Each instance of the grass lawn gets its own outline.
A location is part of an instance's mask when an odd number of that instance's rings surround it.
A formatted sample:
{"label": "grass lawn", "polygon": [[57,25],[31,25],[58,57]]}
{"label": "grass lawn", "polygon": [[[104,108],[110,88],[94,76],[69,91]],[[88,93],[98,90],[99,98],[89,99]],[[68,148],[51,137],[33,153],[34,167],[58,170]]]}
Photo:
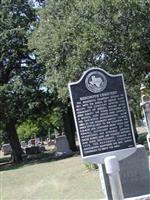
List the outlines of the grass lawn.
{"label": "grass lawn", "polygon": [[85,199],[89,199],[91,200],[105,198],[101,190],[99,175],[99,172],[95,170],[89,171],[85,166],[79,155],[72,157],[56,161],[52,161],[40,163],[32,163],[9,170],[5,170],[0,172],[0,200],[48,200],[59,199],[57,200],[65,199],[74,200]]}

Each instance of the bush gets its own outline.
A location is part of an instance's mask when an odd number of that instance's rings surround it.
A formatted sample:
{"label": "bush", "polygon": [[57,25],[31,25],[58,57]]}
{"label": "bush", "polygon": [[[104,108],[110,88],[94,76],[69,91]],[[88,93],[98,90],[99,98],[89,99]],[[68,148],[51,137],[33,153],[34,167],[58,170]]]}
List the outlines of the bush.
{"label": "bush", "polygon": [[27,140],[33,137],[35,137],[35,135],[37,135],[39,131],[39,129],[35,123],[30,120],[28,120],[24,122],[17,128],[17,132],[20,140]]}
{"label": "bush", "polygon": [[144,145],[147,141],[147,137],[146,139],[147,135],[147,132],[146,132],[139,134],[138,139],[138,143]]}
{"label": "bush", "polygon": [[85,163],[86,168],[89,170],[97,170],[98,169],[98,165],[96,164],[89,163]]}

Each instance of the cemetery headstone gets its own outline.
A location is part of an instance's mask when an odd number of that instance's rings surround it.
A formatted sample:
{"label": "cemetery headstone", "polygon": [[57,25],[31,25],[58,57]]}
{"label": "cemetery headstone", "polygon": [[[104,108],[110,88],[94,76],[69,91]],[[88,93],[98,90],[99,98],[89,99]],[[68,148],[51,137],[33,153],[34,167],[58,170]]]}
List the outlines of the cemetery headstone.
{"label": "cemetery headstone", "polygon": [[72,155],[72,152],[70,148],[69,149],[69,145],[67,139],[65,135],[61,136],[56,137],[56,156],[59,156],[57,157],[62,156]]}
{"label": "cemetery headstone", "polygon": [[38,146],[29,146],[31,147],[26,147],[25,150],[27,155],[36,154],[41,153],[41,148]]}
{"label": "cemetery headstone", "polygon": [[34,146],[35,146],[36,142],[36,140],[34,139],[29,140],[31,141],[31,145]]}
{"label": "cemetery headstone", "polygon": [[48,146],[49,146],[53,145],[54,147],[55,143],[55,140],[50,139],[49,138],[47,142]]}
{"label": "cemetery headstone", "polygon": [[148,94],[146,87],[142,84],[140,89],[141,91],[141,102],[140,104],[143,109],[144,116],[147,128],[148,133],[147,135],[147,139],[149,150],[150,152],[150,96]]}
{"label": "cemetery headstone", "polygon": [[35,145],[37,146],[41,144],[40,139],[41,138],[35,138]]}
{"label": "cemetery headstone", "polygon": [[11,144],[3,144],[2,146],[2,150],[4,155],[8,155],[12,153],[12,149],[10,145]]}
{"label": "cemetery headstone", "polygon": [[31,141],[30,139],[28,142],[28,147],[32,146]]}
{"label": "cemetery headstone", "polygon": [[123,77],[121,74],[117,75],[110,75],[105,71],[99,68],[93,68],[86,71],[78,82],[70,83],[69,85],[69,89],[74,115],[79,141],[82,159],[92,162],[97,163],[103,163],[105,157],[113,155],[117,156],[117,159],[120,160],[128,156],[133,153],[136,149],[135,139],[133,133],[133,129],[127,99],[124,83]]}
{"label": "cemetery headstone", "polygon": [[27,147],[27,145],[25,141],[21,141],[21,147],[23,148]]}

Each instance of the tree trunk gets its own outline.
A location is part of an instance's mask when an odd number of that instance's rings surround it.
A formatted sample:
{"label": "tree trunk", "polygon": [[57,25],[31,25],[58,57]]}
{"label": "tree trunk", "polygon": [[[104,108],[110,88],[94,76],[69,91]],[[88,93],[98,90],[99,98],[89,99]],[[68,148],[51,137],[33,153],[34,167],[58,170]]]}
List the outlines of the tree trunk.
{"label": "tree trunk", "polygon": [[16,163],[22,162],[22,157],[23,151],[22,151],[20,143],[18,137],[16,130],[15,124],[13,120],[10,120],[9,123],[6,124],[6,131],[8,135],[8,137],[12,150],[12,161]]}
{"label": "tree trunk", "polygon": [[70,149],[74,152],[78,150],[75,142],[75,126],[73,117],[72,110],[70,106],[68,106],[66,110],[63,114],[64,128],[65,134],[67,138],[69,145]]}

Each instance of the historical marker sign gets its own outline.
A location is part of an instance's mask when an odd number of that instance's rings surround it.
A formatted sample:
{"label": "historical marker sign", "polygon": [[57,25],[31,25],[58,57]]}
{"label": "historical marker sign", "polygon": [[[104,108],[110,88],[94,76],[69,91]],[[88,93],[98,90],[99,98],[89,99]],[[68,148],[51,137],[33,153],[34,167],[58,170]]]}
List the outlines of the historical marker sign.
{"label": "historical marker sign", "polygon": [[131,154],[135,151],[135,142],[131,120],[128,105],[127,98],[122,75],[110,75],[105,71],[99,68],[92,68],[84,73],[84,74],[78,82],[72,83],[69,84],[69,88],[76,126],[77,131],[80,144],[81,153],[82,157],[92,162],[101,163],[105,157],[109,155],[117,155],[119,160],[124,158]]}

